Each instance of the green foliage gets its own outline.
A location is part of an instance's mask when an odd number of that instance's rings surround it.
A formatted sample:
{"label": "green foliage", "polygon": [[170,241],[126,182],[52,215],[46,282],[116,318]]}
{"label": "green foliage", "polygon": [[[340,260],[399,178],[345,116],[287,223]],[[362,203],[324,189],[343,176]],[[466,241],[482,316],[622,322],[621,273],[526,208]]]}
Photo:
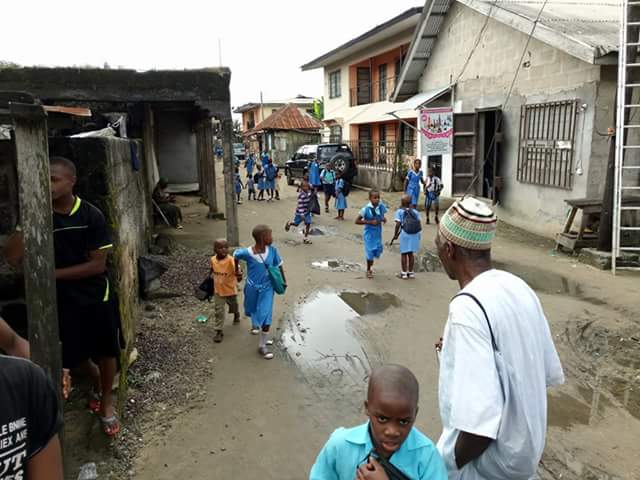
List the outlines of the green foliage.
{"label": "green foliage", "polygon": [[324,97],[319,98],[321,99],[314,99],[314,104],[313,108],[314,112],[314,117],[321,121],[323,120],[324,116]]}

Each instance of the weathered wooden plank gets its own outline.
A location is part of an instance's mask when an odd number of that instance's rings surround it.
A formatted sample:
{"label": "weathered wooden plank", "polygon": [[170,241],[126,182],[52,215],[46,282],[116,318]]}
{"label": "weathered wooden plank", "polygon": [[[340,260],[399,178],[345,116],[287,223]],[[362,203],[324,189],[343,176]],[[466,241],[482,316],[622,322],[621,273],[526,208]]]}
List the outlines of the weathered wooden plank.
{"label": "weathered wooden plank", "polygon": [[31,105],[19,105],[10,103],[9,107],[12,113],[15,127],[15,145],[19,186],[20,214],[25,246],[24,271],[29,337],[32,360],[46,370],[60,394],[60,378],[62,369],[57,310],[51,199],[46,115],[41,106]]}

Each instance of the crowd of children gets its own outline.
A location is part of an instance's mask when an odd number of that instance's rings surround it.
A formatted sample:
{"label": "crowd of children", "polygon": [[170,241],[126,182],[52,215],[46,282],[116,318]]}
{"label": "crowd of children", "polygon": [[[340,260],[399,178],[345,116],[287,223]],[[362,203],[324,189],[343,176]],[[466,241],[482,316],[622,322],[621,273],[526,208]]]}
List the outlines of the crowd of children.
{"label": "crowd of children", "polygon": [[[238,204],[242,204],[242,191],[247,189],[247,201],[264,201],[271,202],[274,200],[280,200],[280,188],[279,184],[281,177],[280,168],[274,164],[272,160],[266,152],[261,155],[260,163],[257,162],[253,153],[250,153],[245,163],[246,181],[247,182],[243,183],[239,167],[236,167],[235,176],[235,191]],[[265,191],[267,197],[265,200]]]}

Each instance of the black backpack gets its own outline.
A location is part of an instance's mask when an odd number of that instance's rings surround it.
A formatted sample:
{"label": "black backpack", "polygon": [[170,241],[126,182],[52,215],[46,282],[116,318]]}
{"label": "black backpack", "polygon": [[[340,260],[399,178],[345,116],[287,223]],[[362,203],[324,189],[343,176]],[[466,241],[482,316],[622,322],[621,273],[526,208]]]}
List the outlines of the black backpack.
{"label": "black backpack", "polygon": [[414,234],[419,233],[422,229],[421,222],[419,216],[416,216],[412,210],[409,208],[405,210],[405,215],[401,227],[407,234]]}
{"label": "black backpack", "polygon": [[351,185],[348,181],[344,180],[343,189],[342,187],[342,192],[345,197],[348,196],[351,190]]}

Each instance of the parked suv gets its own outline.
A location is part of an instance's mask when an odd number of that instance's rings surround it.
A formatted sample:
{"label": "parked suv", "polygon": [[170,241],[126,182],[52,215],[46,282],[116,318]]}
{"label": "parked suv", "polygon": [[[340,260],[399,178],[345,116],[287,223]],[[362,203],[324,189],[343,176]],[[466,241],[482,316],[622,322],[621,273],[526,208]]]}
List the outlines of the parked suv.
{"label": "parked suv", "polygon": [[350,183],[353,183],[353,179],[357,174],[357,166],[351,149],[348,144],[334,143],[328,143],[316,145],[304,145],[300,147],[292,157],[285,165],[285,174],[289,185],[293,185],[295,180],[303,178],[308,169],[308,162],[317,157],[321,170],[326,164],[331,163],[336,171],[342,172],[344,179]]}

